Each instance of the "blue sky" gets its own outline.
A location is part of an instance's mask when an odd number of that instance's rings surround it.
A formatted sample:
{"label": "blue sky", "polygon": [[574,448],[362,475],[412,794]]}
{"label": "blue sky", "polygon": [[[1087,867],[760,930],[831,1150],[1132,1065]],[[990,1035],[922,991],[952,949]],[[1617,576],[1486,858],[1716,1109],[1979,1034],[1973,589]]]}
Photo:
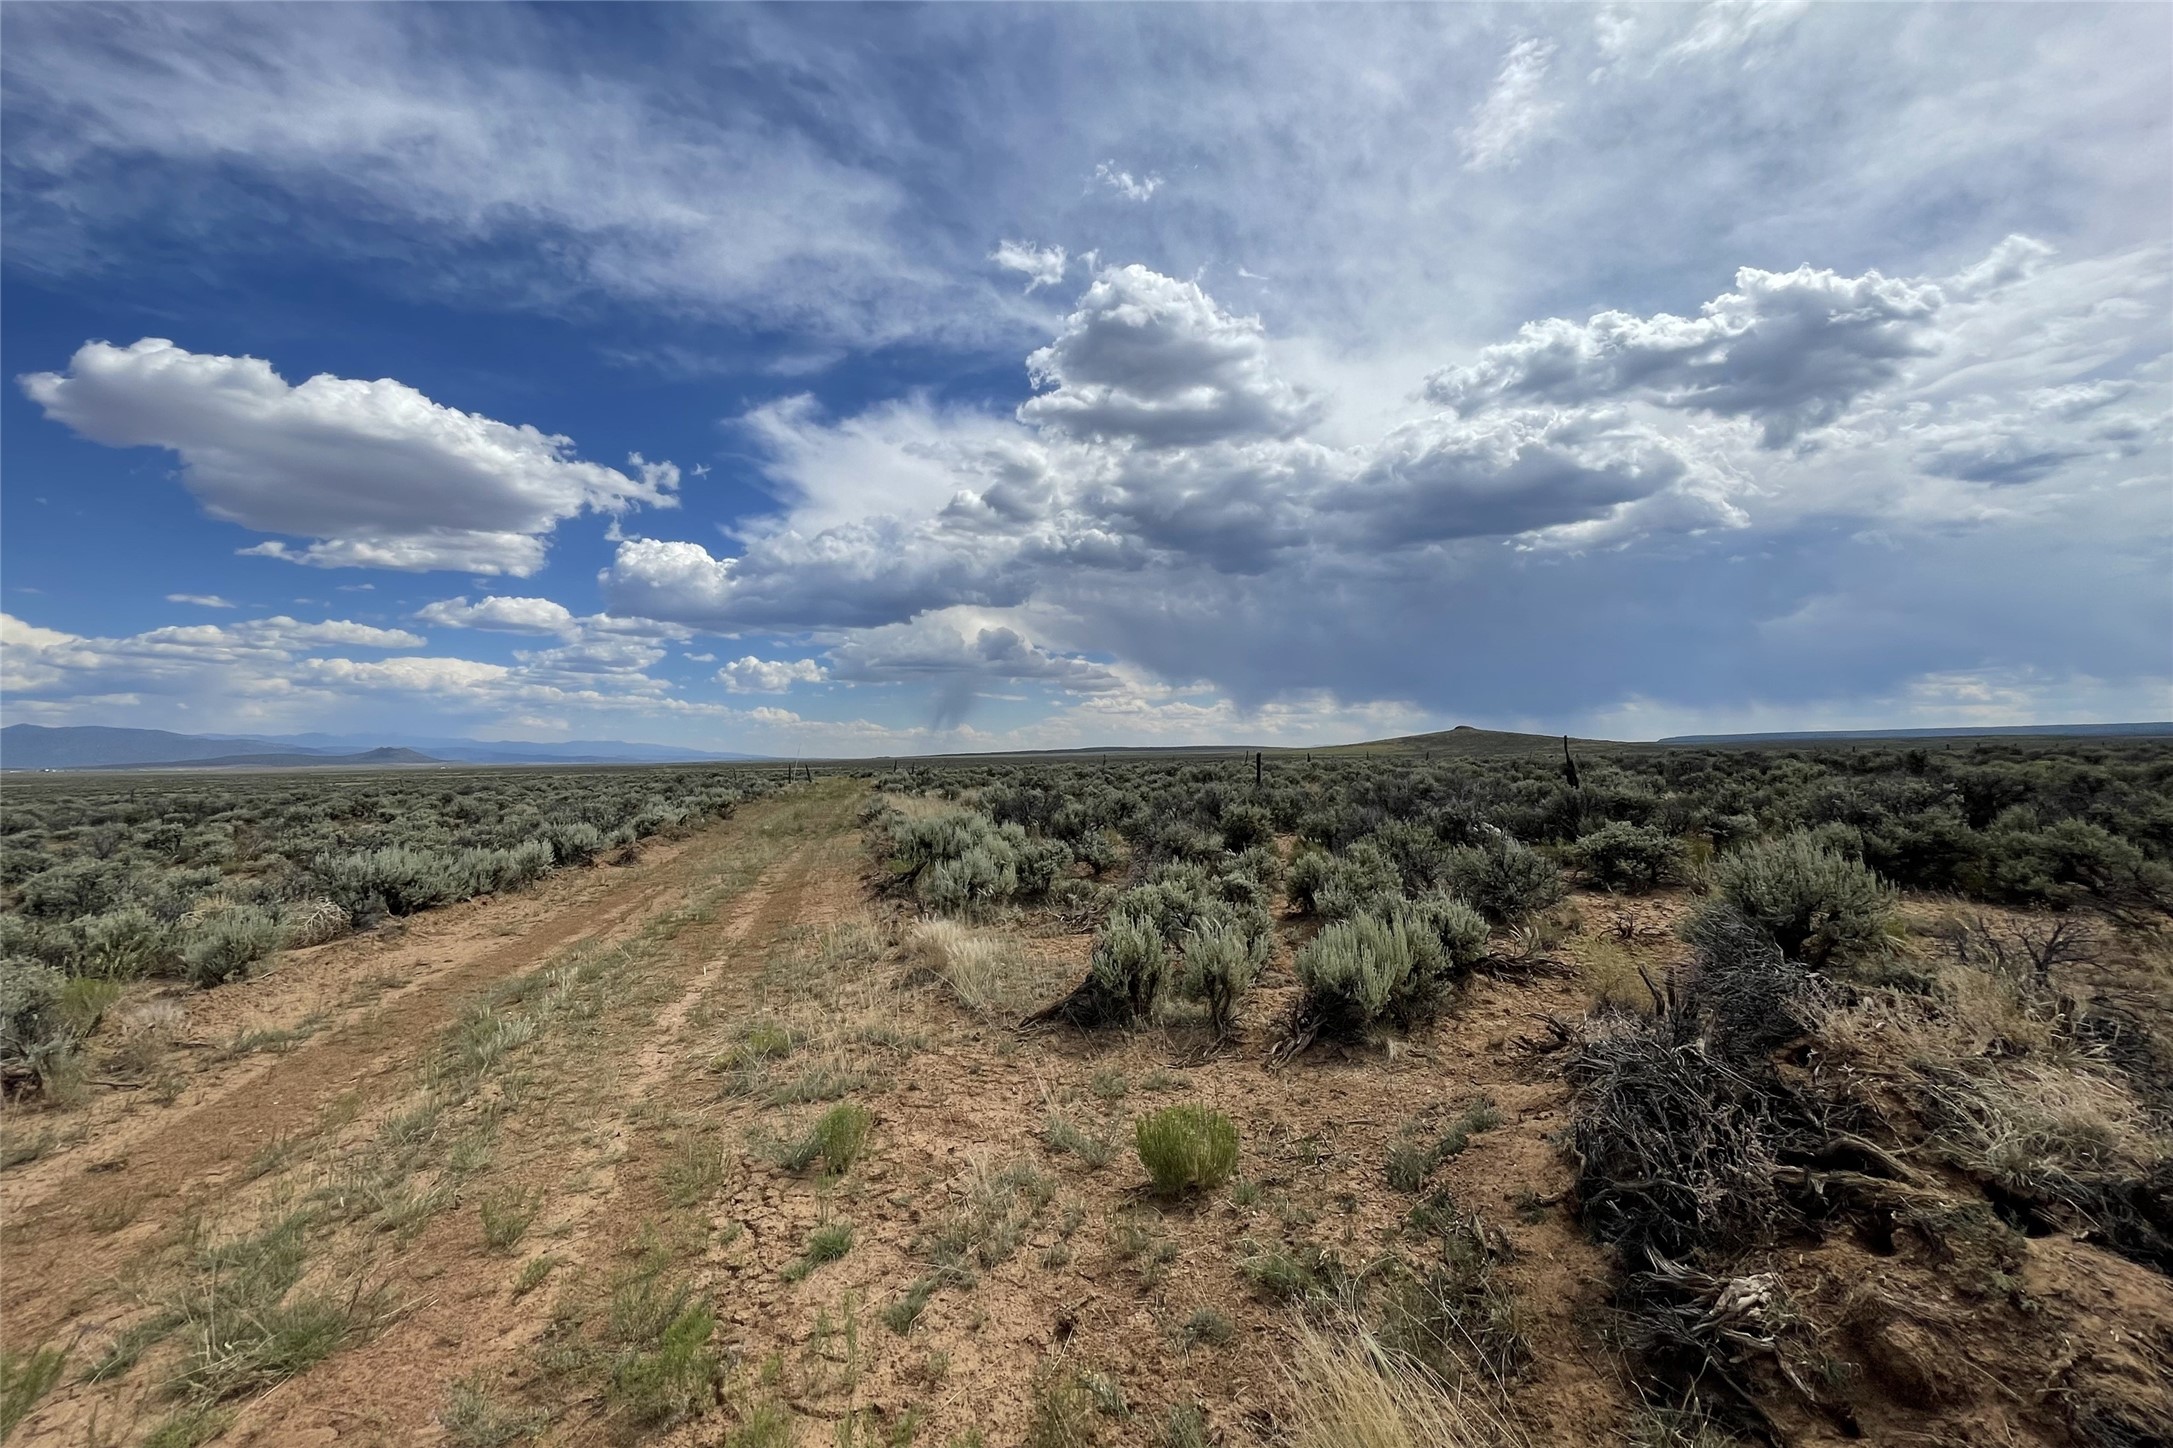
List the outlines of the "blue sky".
{"label": "blue sky", "polygon": [[2161,6],[913,7],[101,7],[16,3],[4,26],[4,687],[8,720],[239,731],[630,738],[764,752],[855,753],[1111,742],[1324,742],[1464,723],[1594,733],[2173,718],[2173,135],[2173,12]]}

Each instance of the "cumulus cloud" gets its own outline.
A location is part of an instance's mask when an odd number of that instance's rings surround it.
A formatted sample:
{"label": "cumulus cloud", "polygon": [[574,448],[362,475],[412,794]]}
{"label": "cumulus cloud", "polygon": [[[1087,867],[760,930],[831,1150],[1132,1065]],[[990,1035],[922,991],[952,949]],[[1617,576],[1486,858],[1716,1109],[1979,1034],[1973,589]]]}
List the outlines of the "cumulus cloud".
{"label": "cumulus cloud", "polygon": [[680,718],[722,728],[754,723],[748,712],[680,696],[669,682],[648,673],[664,650],[645,638],[594,635],[549,648],[516,651],[513,663],[408,653],[372,658],[353,657],[354,649],[381,652],[421,649],[427,641],[412,633],[340,620],[309,622],[282,616],[227,625],[166,627],[122,637],[83,636],[0,615],[0,688],[8,692],[10,716],[54,723],[125,722],[156,706],[162,719],[208,728],[288,728],[338,718],[348,725],[411,730],[417,706],[469,718],[518,722],[539,716]]}
{"label": "cumulus cloud", "polygon": [[546,598],[489,595],[472,604],[464,597],[431,602],[415,614],[419,621],[444,627],[467,628],[527,634],[569,634],[577,630],[575,615],[563,605]]}
{"label": "cumulus cloud", "polygon": [[789,530],[761,536],[739,557],[717,558],[699,543],[631,538],[620,543],[601,580],[613,606],[631,613],[704,628],[870,626],[961,602],[1000,606],[1022,600],[1031,583],[1022,573],[1019,543],[1008,537],[985,538],[983,548],[934,521],[879,517],[810,534]]}
{"label": "cumulus cloud", "polygon": [[1808,429],[1835,421],[1853,401],[1898,379],[1907,363],[1936,350],[1936,323],[1946,300],[1936,282],[1886,278],[1874,271],[1853,278],[1805,265],[1785,274],[1745,267],[1736,272],[1736,289],[1705,303],[1698,318],[1605,311],[1580,324],[1559,318],[1526,324],[1514,341],[1486,348],[1472,364],[1433,373],[1425,387],[1429,398],[1465,414],[1502,403],[1581,404],[1636,399],[1667,407],[1749,419],[1759,424],[1767,447],[1783,446]]}
{"label": "cumulus cloud", "polygon": [[1067,267],[1067,253],[1063,246],[1040,248],[1027,243],[1005,240],[1000,243],[989,259],[1003,268],[1021,273],[1028,278],[1026,289],[1029,293],[1039,287],[1056,285],[1062,281]]}
{"label": "cumulus cloud", "polygon": [[1528,37],[1517,41],[1509,50],[1488,93],[1473,110],[1467,125],[1457,133],[1466,167],[1477,170],[1497,168],[1513,163],[1525,145],[1545,126],[1558,108],[1542,98],[1542,89],[1556,46],[1552,41]]}
{"label": "cumulus cloud", "polygon": [[1382,549],[1443,540],[1524,535],[1612,518],[1625,506],[1666,495],[1677,508],[1669,532],[1692,527],[1737,525],[1745,521],[1711,463],[1660,432],[1608,411],[1585,413],[1519,411],[1472,420],[1431,419],[1398,429],[1386,438],[1361,475],[1327,495],[1320,508],[1322,520],[1355,542]]}
{"label": "cumulus cloud", "polygon": [[571,439],[449,408],[394,380],[345,380],[324,373],[291,386],[260,358],[193,354],[164,339],[146,338],[124,349],[93,341],[77,351],[66,373],[41,372],[22,377],[23,390],[53,419],[106,446],[161,446],[181,456],[184,482],[212,516],[260,531],[319,540],[300,550],[276,539],[244,551],[311,564],[526,575],[542,567],[546,537],[557,524],[586,510],[618,516],[637,506],[673,507],[678,469],[633,456],[627,472],[576,459]]}
{"label": "cumulus cloud", "polygon": [[219,609],[231,609],[238,606],[232,602],[216,595],[172,593],[165,596],[168,602],[200,607]]}
{"label": "cumulus cloud", "polygon": [[1163,184],[1163,178],[1156,174],[1146,173],[1136,177],[1130,171],[1119,168],[1113,160],[1096,163],[1095,180],[1111,191],[1129,201],[1146,202]]}
{"label": "cumulus cloud", "polygon": [[1219,308],[1198,285],[1131,265],[1106,270],[1093,282],[1054,341],[1028,358],[1029,374],[1041,392],[1020,407],[1020,418],[1078,438],[1130,441],[1146,446],[1172,446],[1246,437],[1285,437],[1304,429],[1319,415],[1316,401],[1272,371],[1264,329],[1258,318],[1236,317]]}
{"label": "cumulus cloud", "polygon": [[424,647],[426,639],[409,632],[344,620],[304,621],[280,615],[235,623],[168,626],[117,639],[91,638],[35,626],[17,618],[5,618],[0,637],[5,663],[4,687],[12,707],[48,694],[94,696],[159,694],[180,682],[221,675],[253,677],[256,686],[278,689],[284,677],[309,664],[308,655],[339,647],[384,650]]}
{"label": "cumulus cloud", "polygon": [[727,663],[717,671],[716,677],[731,693],[784,693],[795,683],[821,683],[828,675],[820,662],[811,659],[789,660],[766,660],[750,655]]}
{"label": "cumulus cloud", "polygon": [[[1272,425],[1229,423],[1276,392],[1273,348],[1259,324],[1234,325],[1196,286],[1128,268],[1103,274],[1061,333],[1067,345],[1141,297],[1169,303],[1189,323],[1128,352],[1095,339],[1036,355],[1072,408],[1021,407],[1015,425],[910,399],[836,420],[801,407],[765,434],[781,512],[748,527],[735,552],[688,542],[627,539],[601,579],[614,608],[715,629],[825,630],[833,681],[921,686],[945,728],[995,679],[1041,680],[1078,697],[1131,697],[1153,681],[1200,680],[1246,718],[1306,687],[1461,717],[1501,708],[1503,687],[1541,719],[1581,698],[1711,689],[1715,658],[1730,660],[1730,687],[1802,694],[1785,650],[1763,653],[1758,621],[1796,608],[1842,565],[1866,570],[1905,536],[1913,559],[1991,557],[1977,531],[2014,543],[2063,508],[2148,537],[2147,484],[2166,456],[2167,338],[2140,349],[2131,300],[2165,293],[2167,260],[2153,253],[2110,264],[2048,265],[1967,298],[1930,279],[1748,271],[1698,318],[1605,313],[1588,324],[1541,323],[1431,380],[1428,411],[1367,439],[1330,445],[1271,405]],[[1899,678],[1939,664],[1938,648],[1880,644],[1912,633],[1892,621],[1861,627],[1852,666]],[[1140,397],[1201,399],[1183,427],[1140,435]],[[1080,426],[1085,380],[1131,400],[1125,425]],[[1952,596],[1976,595],[2005,565],[1940,572]],[[868,480],[902,479],[888,508]],[[1639,640],[1674,639],[1659,656]]]}
{"label": "cumulus cloud", "polygon": [[749,418],[787,511],[748,528],[737,557],[688,540],[624,539],[601,579],[614,610],[709,628],[880,628],[951,608],[1010,609],[1062,578],[1122,578],[1191,565],[1250,577],[1322,548],[1396,552],[1443,541],[1516,535],[1577,524],[1624,521],[1623,507],[1665,494],[1673,503],[1641,514],[1649,525],[1678,529],[1740,523],[1721,469],[1690,457],[1666,434],[1608,411],[1505,408],[1479,419],[1438,413],[1358,446],[1332,447],[1302,435],[1319,416],[1319,400],[1279,376],[1262,323],[1224,312],[1199,286],[1131,265],[1102,272],[1029,369],[1045,389],[1018,409],[1017,426],[912,400],[831,421],[803,402],[776,405]]}

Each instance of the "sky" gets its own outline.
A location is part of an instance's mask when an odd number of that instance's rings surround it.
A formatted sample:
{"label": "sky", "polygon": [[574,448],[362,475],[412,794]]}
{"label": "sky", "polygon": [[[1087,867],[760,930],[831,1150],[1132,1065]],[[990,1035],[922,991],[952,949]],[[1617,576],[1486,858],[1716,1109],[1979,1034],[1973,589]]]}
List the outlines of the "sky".
{"label": "sky", "polygon": [[2173,720],[2173,8],[2154,4],[1809,4],[1764,0],[1657,6],[106,6],[15,2],[0,14],[0,711],[7,721],[234,732],[639,740],[765,754],[856,755],[1103,744],[1330,743],[1466,724],[1631,739],[1689,732]]}

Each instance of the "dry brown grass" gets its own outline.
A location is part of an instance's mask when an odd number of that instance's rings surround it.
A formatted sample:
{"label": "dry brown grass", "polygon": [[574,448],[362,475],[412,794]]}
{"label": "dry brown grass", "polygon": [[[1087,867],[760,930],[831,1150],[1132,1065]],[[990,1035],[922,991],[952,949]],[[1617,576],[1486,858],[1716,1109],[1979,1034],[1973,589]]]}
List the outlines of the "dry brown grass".
{"label": "dry brown grass", "polygon": [[1017,1017],[1036,1003],[1034,971],[1015,939],[945,918],[919,922],[905,940],[909,977],[939,982],[962,1006],[980,1015]]}
{"label": "dry brown grass", "polygon": [[1575,966],[1578,977],[1590,994],[1595,1007],[1611,1006],[1649,1013],[1654,1009],[1654,995],[1639,972],[1639,961],[1631,951],[1616,941],[1594,934],[1579,939],[1575,948]]}
{"label": "dry brown grass", "polygon": [[1387,1349],[1361,1325],[1333,1333],[1309,1324],[1301,1327],[1291,1365],[1292,1408],[1289,1441],[1295,1448],[1527,1448],[1531,1440],[1501,1409],[1473,1393],[1446,1386],[1404,1357]]}

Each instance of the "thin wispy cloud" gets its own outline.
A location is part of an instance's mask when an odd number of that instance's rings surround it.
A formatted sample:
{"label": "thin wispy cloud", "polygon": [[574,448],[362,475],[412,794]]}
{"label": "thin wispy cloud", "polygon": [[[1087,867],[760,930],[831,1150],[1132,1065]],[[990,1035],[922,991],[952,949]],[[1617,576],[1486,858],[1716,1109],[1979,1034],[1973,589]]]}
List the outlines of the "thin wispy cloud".
{"label": "thin wispy cloud", "polygon": [[1473,109],[1469,122],[1458,134],[1466,167],[1483,170],[1511,165],[1525,146],[1546,127],[1559,108],[1543,96],[1549,69],[1556,47],[1552,42],[1527,37],[1513,44],[1484,99]]}

